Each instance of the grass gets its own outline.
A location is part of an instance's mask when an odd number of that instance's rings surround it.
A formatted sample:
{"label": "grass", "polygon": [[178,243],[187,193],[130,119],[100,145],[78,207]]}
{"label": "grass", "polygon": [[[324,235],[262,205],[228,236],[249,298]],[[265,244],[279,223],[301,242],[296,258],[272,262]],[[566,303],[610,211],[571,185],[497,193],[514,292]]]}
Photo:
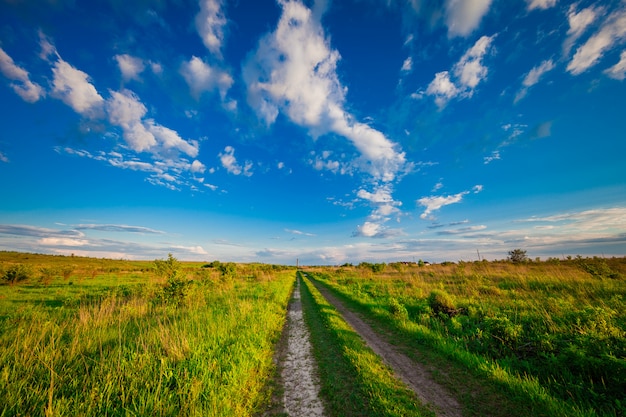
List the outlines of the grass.
{"label": "grass", "polygon": [[305,320],[311,332],[311,341],[321,377],[321,395],[326,404],[326,410],[334,416],[434,416],[433,412],[421,404],[412,392],[394,377],[392,372],[365,344],[362,340],[303,275],[299,274],[302,280],[301,295]]}
{"label": "grass", "polygon": [[367,268],[348,267],[331,270],[327,268],[312,272],[315,277],[378,322],[380,327],[391,332],[414,352],[429,352],[454,363],[498,390],[503,390],[522,410],[530,407],[533,415],[590,415],[613,416],[626,414],[626,259],[577,259],[566,261],[535,262],[520,264],[504,262],[483,262],[425,266],[388,265],[378,274]]}
{"label": "grass", "polygon": [[[273,373],[272,355],[284,323],[287,303],[294,283],[294,270],[281,270],[259,265],[237,267],[236,275],[221,276],[215,271],[200,268],[201,264],[181,263],[178,278],[184,282],[181,303],[166,303],[162,296],[167,285],[163,278],[155,275],[148,262],[112,261],[65,257],[61,260],[76,265],[70,277],[56,276],[49,280],[34,276],[26,282],[0,287],[0,416],[128,415],[239,416],[253,415],[264,406],[270,394],[263,388]],[[59,258],[36,255],[11,256],[4,252],[0,258],[4,265],[13,262],[32,263],[33,269],[63,266]],[[98,270],[95,276],[83,274],[92,269]]]}

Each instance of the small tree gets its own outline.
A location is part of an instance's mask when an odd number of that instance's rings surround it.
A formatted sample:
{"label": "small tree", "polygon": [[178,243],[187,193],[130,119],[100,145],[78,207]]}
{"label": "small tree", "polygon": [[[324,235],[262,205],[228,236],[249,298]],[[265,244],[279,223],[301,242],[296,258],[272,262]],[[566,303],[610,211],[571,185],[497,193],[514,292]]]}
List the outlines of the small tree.
{"label": "small tree", "polygon": [[16,264],[9,267],[4,273],[2,277],[4,281],[12,285],[18,282],[24,281],[32,277],[33,273],[32,268],[28,265],[20,264]]}
{"label": "small tree", "polygon": [[527,251],[525,250],[519,249],[515,249],[508,252],[509,257],[508,258],[511,262],[516,263],[520,263],[527,262],[529,258],[527,256]]}

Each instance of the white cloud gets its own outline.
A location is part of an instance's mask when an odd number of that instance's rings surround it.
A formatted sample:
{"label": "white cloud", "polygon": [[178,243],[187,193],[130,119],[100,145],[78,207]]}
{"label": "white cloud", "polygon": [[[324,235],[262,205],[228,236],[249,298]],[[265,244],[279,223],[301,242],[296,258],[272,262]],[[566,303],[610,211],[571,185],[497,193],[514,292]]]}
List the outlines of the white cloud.
{"label": "white cloud", "polygon": [[484,57],[491,49],[491,45],[496,35],[490,36],[482,36],[472,47],[468,49],[456,64],[452,67],[452,72],[455,78],[453,82],[449,71],[443,71],[436,74],[434,79],[429,85],[426,91],[427,94],[435,97],[435,102],[439,108],[443,108],[452,99],[457,97],[464,98],[468,98],[472,96],[477,85],[487,77],[488,71],[487,67],[483,65],[482,61]]}
{"label": "white cloud", "polygon": [[313,237],[316,236],[315,234],[311,233],[304,232],[299,230],[288,229],[284,229],[285,231],[285,232],[297,235]]}
{"label": "white cloud", "polygon": [[148,131],[153,134],[160,145],[160,149],[159,152],[161,152],[173,149],[184,153],[191,157],[197,157],[199,150],[198,143],[195,141],[187,141],[181,138],[177,132],[171,129],[154,123],[154,120],[148,120],[144,123]]}
{"label": "white cloud", "polygon": [[528,10],[541,9],[545,10],[546,9],[553,7],[556,5],[557,0],[526,0]]}
{"label": "white cloud", "polygon": [[413,66],[413,64],[412,57],[408,56],[403,63],[402,68],[401,66],[401,71],[405,72],[409,72],[412,70]]}
{"label": "white cloud", "polygon": [[435,96],[435,102],[439,108],[443,108],[450,100],[458,95],[460,91],[453,82],[452,82],[448,71],[443,71],[436,74],[435,77],[426,90],[426,94]]}
{"label": "white cloud", "polygon": [[555,66],[551,59],[544,61],[539,65],[531,69],[524,79],[522,83],[525,87],[529,87],[534,85],[538,83],[541,77],[546,73],[552,70]]}
{"label": "white cloud", "polygon": [[499,160],[501,159],[500,152],[496,150],[495,152],[494,150],[490,156],[484,157],[484,164],[488,164],[494,161],[495,160]]}
{"label": "white cloud", "polygon": [[192,94],[197,100],[202,93],[211,91],[216,89],[220,92],[220,96],[224,99],[229,89],[233,83],[232,77],[226,72],[218,68],[212,67],[194,55],[190,60],[182,63],[180,68],[180,72],[190,88]]}
{"label": "white cloud", "polygon": [[467,36],[478,27],[483,16],[487,13],[491,4],[492,0],[446,0],[445,8],[446,22],[448,28],[448,32],[451,37],[458,36]]}
{"label": "white cloud", "polygon": [[568,36],[564,42],[563,47],[563,52],[566,57],[569,53],[574,44],[578,39],[603,11],[602,8],[589,7],[577,12],[576,9],[576,3],[569,6],[568,17],[569,28],[567,34]]}
{"label": "white cloud", "polygon": [[353,116],[343,109],[346,90],[339,81],[336,71],[339,54],[336,50],[332,50],[319,21],[314,14],[299,1],[280,1],[283,13],[275,31],[263,37],[260,41],[256,53],[244,64],[243,75],[248,88],[248,102],[268,125],[272,124],[280,111],[284,112],[292,122],[308,128],[312,136],[316,137],[329,133],[336,133],[348,139],[362,155],[356,162],[361,170],[370,174],[377,180],[386,182],[394,180],[406,165],[405,154],[396,150],[397,146],[380,132],[363,123],[355,121]]}
{"label": "white cloud", "polygon": [[146,107],[132,91],[128,90],[123,90],[120,92],[114,91],[110,91],[111,98],[107,102],[107,110],[109,121],[113,124],[122,128],[123,132],[123,137],[130,148],[137,152],[147,151],[156,146],[157,141],[153,133],[149,132],[141,121],[147,111]]}
{"label": "white cloud", "polygon": [[567,69],[571,74],[576,75],[580,74],[596,64],[603,56],[608,51],[618,44],[622,43],[626,38],[626,9],[624,7],[609,15],[597,33],[593,35],[582,45],[578,48],[572,59],[568,64]]}
{"label": "white cloud", "polygon": [[59,57],[55,63],[53,69],[53,86],[52,95],[61,100],[79,114],[90,117],[98,117],[101,113],[104,100],[91,83],[88,75],[84,72],[75,68]]}
{"label": "white cloud", "polygon": [[191,163],[190,171],[193,173],[204,173],[206,169],[206,167],[204,164],[197,160],[194,160],[192,164]]}
{"label": "white cloud", "polygon": [[13,59],[0,47],[0,71],[5,77],[14,82],[10,84],[11,88],[26,102],[33,103],[37,101],[44,96],[44,91],[41,86],[31,81],[28,72],[14,63]]}
{"label": "white cloud", "polygon": [[226,146],[223,153],[218,154],[223,167],[231,174],[236,175],[252,176],[253,174],[251,170],[252,166],[252,162],[246,161],[243,167],[240,165],[234,155],[235,149],[231,146]]}
{"label": "white cloud", "polygon": [[142,59],[128,55],[129,54],[124,54],[120,55],[117,55],[114,57],[118,64],[123,80],[127,82],[134,79],[134,80],[139,81],[141,80],[139,76],[145,69],[145,65]]}
{"label": "white cloud", "polygon": [[[464,191],[453,195],[443,196],[434,196],[424,197],[417,200],[417,204],[425,208],[424,212],[419,217],[423,219],[427,219],[431,213],[440,209],[445,206],[461,202],[464,196],[470,193],[470,191]],[[483,185],[477,185],[472,188],[472,193],[478,193],[483,190]]]}
{"label": "white cloud", "polygon": [[195,19],[195,23],[198,33],[207,49],[214,54],[221,57],[221,50],[224,39],[224,27],[227,21],[221,9],[222,5],[221,0],[199,0],[200,10]]}
{"label": "white cloud", "polygon": [[7,156],[1,152],[0,153],[0,162],[7,163],[9,162],[9,160]]}
{"label": "white cloud", "polygon": [[546,60],[537,66],[533,67],[527,74],[522,82],[522,87],[515,97],[514,103],[516,103],[526,96],[529,88],[538,83],[541,77],[546,73],[550,71],[555,68],[555,63],[551,60]]}
{"label": "white cloud", "polygon": [[608,76],[617,80],[624,80],[626,77],[626,51],[622,51],[619,62],[605,71]]}

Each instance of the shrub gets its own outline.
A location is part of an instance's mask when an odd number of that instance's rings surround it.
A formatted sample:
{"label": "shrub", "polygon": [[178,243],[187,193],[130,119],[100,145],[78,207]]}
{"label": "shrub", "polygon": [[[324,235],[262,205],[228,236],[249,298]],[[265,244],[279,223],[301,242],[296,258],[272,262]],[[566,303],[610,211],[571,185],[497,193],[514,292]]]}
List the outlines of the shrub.
{"label": "shrub", "polygon": [[451,317],[459,313],[461,311],[456,308],[452,298],[449,294],[444,291],[438,290],[433,290],[430,294],[428,298],[428,303],[433,313],[437,314],[441,313]]}
{"label": "shrub", "polygon": [[16,264],[9,267],[4,272],[2,276],[3,281],[5,281],[11,285],[12,285],[18,282],[24,281],[32,277],[33,273],[32,268],[28,265],[20,264]]}
{"label": "shrub", "polygon": [[397,299],[392,297],[390,300],[389,310],[393,317],[401,321],[408,320],[409,316],[408,317],[408,312],[405,306],[398,301]]}

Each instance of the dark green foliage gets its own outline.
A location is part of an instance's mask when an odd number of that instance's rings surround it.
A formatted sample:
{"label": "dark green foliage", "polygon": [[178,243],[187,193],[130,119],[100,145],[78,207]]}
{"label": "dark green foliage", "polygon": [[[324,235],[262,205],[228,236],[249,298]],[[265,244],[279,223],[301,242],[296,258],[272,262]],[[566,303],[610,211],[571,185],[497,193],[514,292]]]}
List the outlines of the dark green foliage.
{"label": "dark green foliage", "polygon": [[31,266],[26,264],[17,264],[9,266],[3,273],[2,276],[2,280],[12,285],[16,283],[24,281],[30,279],[33,275],[33,271]]}
{"label": "dark green foliage", "polygon": [[582,258],[581,256],[577,256],[575,260],[576,265],[581,269],[587,272],[593,276],[599,278],[621,279],[622,275],[618,272],[612,270],[607,263],[605,259],[596,257],[590,258]]}
{"label": "dark green foliage", "polygon": [[166,278],[166,282],[162,288],[162,290],[155,295],[155,301],[165,304],[180,306],[184,303],[190,281],[182,278],[180,273],[181,265],[179,261],[170,253],[167,260],[154,260],[154,268],[157,275]]}
{"label": "dark green foliage", "polygon": [[516,263],[521,263],[526,262],[528,261],[527,252],[526,250],[519,249],[515,249],[508,252],[509,257],[508,258],[511,262]]}
{"label": "dark green foliage", "polygon": [[231,262],[227,262],[229,263],[220,263],[217,267],[217,268],[220,272],[223,278],[224,277],[232,277],[235,275],[236,271],[236,264]]}

